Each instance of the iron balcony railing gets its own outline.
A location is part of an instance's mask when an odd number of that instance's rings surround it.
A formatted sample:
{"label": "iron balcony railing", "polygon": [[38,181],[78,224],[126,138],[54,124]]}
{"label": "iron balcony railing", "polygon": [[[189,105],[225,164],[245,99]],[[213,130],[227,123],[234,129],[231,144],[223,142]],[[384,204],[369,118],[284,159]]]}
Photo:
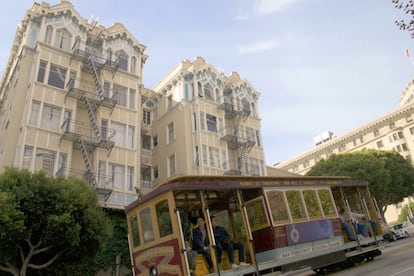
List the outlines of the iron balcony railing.
{"label": "iron balcony railing", "polygon": [[66,93],[65,97],[71,97],[77,99],[80,104],[82,104],[82,98],[86,97],[92,101],[96,106],[104,106],[112,109],[117,103],[118,90],[103,86],[102,88],[103,92],[103,98],[98,94],[96,92],[96,87],[93,82],[75,78],[71,78],[66,85]]}
{"label": "iron balcony railing", "polygon": [[116,131],[103,126],[97,126],[100,130],[100,138],[96,136],[92,124],[78,121],[69,119],[66,119],[63,123],[61,127],[62,134],[61,138],[67,140],[74,142],[78,142],[80,138],[86,143],[94,145],[95,147],[99,147],[107,149],[111,149],[114,145],[114,141],[110,140],[116,135]]}

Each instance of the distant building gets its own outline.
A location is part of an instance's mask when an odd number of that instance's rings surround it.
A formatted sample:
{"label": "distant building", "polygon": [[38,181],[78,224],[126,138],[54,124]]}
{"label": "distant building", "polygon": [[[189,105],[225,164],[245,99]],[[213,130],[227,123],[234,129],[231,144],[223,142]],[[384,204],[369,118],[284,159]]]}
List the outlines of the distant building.
{"label": "distant building", "polygon": [[[288,171],[296,174],[305,175],[316,163],[322,159],[326,159],[333,154],[343,153],[356,151],[364,149],[394,150],[398,152],[406,159],[413,163],[414,151],[414,111],[413,92],[414,85],[411,81],[408,86],[403,90],[400,100],[400,107],[393,110],[340,136],[334,137],[329,131],[315,140],[316,146],[308,152],[303,153],[288,160],[274,165],[275,168]],[[398,219],[393,217],[391,221]]]}

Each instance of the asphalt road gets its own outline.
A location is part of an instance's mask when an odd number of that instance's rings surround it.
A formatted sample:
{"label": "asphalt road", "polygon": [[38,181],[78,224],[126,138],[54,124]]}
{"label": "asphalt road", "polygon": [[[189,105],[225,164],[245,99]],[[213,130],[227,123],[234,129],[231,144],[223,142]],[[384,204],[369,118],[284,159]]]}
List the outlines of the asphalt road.
{"label": "asphalt road", "polygon": [[414,237],[409,237],[411,238],[402,239],[395,242],[387,243],[381,247],[382,255],[369,262],[361,264],[357,266],[333,273],[328,275],[343,276],[410,276],[414,275]]}

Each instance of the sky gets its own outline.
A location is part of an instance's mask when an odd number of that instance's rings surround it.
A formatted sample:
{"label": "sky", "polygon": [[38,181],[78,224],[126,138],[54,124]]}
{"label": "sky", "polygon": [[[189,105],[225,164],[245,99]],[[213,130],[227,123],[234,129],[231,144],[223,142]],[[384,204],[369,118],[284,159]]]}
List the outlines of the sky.
{"label": "sky", "polygon": [[[102,26],[109,27],[115,22],[121,22],[147,48],[145,52],[149,57],[144,67],[144,86],[150,89],[159,81],[181,60],[192,60],[201,55],[207,62],[227,75],[236,70],[241,78],[246,80],[260,93],[259,108],[266,162],[269,165],[285,161],[314,148],[314,137],[328,130],[339,136],[398,107],[400,94],[412,79],[414,71],[414,62],[404,54],[406,48],[414,54],[413,40],[407,31],[400,31],[394,21],[406,18],[404,13],[394,7],[391,0],[213,0],[205,1],[183,0],[154,0],[148,1],[126,0],[71,0],[80,15],[87,19],[94,15]],[[0,0],[0,72],[3,73],[18,24],[22,19],[27,9],[32,7],[33,1],[25,0],[12,1]],[[57,4],[59,0],[48,0],[49,4]]]}

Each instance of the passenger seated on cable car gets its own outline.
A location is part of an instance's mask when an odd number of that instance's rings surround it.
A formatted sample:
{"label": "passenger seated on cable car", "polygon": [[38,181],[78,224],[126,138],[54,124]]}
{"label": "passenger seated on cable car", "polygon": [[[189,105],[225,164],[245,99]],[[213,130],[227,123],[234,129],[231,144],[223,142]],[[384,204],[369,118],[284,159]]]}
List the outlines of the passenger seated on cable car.
{"label": "passenger seated on cable car", "polygon": [[[367,219],[363,213],[361,206],[358,202],[352,212],[351,210],[352,221],[356,224],[357,228],[357,232],[360,238],[364,238],[369,236],[369,227]],[[376,223],[374,220],[370,220],[371,228],[372,226],[373,234],[376,235],[377,233],[377,228]]]}
{"label": "passenger seated on cable car", "polygon": [[[230,264],[232,269],[238,268],[240,264],[240,266],[245,266],[250,265],[244,261],[244,247],[243,243],[239,243],[234,241],[231,236],[225,228],[219,225],[217,220],[215,217],[211,217],[211,219],[216,245],[217,256],[219,267],[221,266],[221,260],[223,248],[227,250],[227,251]],[[238,250],[239,261],[239,265],[234,263],[234,254],[233,256],[234,249]]]}
{"label": "passenger seated on cable car", "polygon": [[350,223],[347,215],[343,207],[337,206],[337,209],[338,213],[341,223],[341,227],[347,234],[348,238],[350,241],[354,241],[356,240],[354,232]]}
{"label": "passenger seated on cable car", "polygon": [[207,262],[210,272],[213,272],[214,270],[212,261],[209,248],[209,241],[207,231],[205,227],[205,222],[203,218],[199,217],[197,220],[197,227],[193,229],[192,233],[193,235],[193,249],[199,253],[204,255],[205,258]]}

